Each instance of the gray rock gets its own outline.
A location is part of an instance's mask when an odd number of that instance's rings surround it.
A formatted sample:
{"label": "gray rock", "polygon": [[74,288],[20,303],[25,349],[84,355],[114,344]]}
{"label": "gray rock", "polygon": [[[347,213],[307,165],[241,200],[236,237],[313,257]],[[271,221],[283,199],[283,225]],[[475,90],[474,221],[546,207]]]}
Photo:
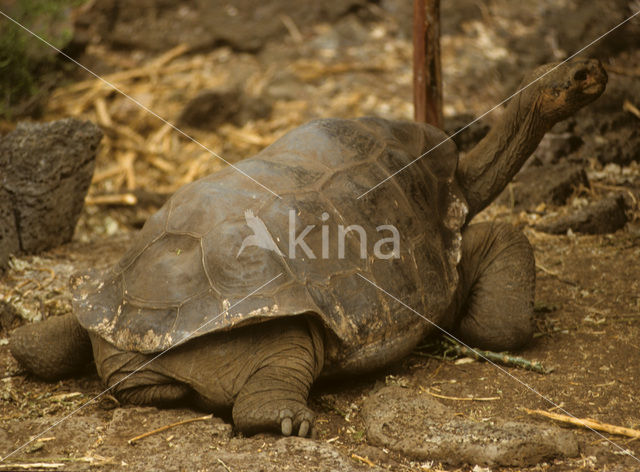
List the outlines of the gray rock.
{"label": "gray rock", "polygon": [[582,166],[565,162],[561,162],[557,164],[538,167],[529,167],[522,170],[508,186],[499,198],[499,203],[518,209],[533,209],[542,202],[554,205],[564,205],[575,189],[581,185],[588,187],[589,183],[585,172]]}
{"label": "gray rock", "polygon": [[[363,470],[362,464],[351,459],[332,445],[325,442],[296,437],[289,437],[278,439],[273,443],[273,436],[263,435],[253,438],[233,439],[217,456],[211,463],[215,463],[218,458],[226,464],[229,470],[236,472],[278,472],[287,470],[294,471],[317,472],[355,472]],[[383,468],[366,466],[366,470],[370,472],[383,472]]]}
{"label": "gray rock", "polygon": [[612,233],[623,227],[627,221],[626,211],[624,199],[623,195],[617,195],[593,202],[582,208],[578,209],[568,209],[569,213],[557,215],[550,215],[542,219],[535,227],[538,230],[553,234],[564,234],[570,229],[574,232],[578,233],[595,234],[605,234]]}
{"label": "gray rock", "polygon": [[454,465],[465,464],[476,464],[492,466],[530,466],[557,456],[576,456],[578,452],[578,443],[573,433],[553,426],[541,426],[534,423],[498,420],[487,422],[478,422],[454,416],[454,412],[427,394],[420,394],[414,390],[388,385],[372,395],[366,400],[362,411],[369,442],[375,445],[388,448],[418,460],[429,460],[440,461]]}
{"label": "gray rock", "polygon": [[57,246],[71,239],[92,178],[97,148],[102,136],[101,130],[90,122],[73,119],[66,119],[44,124],[20,123],[15,130],[0,139],[0,251],[0,267],[4,266],[10,254],[19,252],[34,253]]}
{"label": "gray rock", "polygon": [[[556,164],[570,159],[579,158],[573,154],[580,150],[584,143],[583,139],[575,133],[570,131],[572,125],[576,122],[572,121],[568,123],[562,122],[555,126],[552,132],[547,133],[540,142],[537,149],[525,165],[525,169],[531,166],[546,166]],[[568,131],[560,131],[566,129]]]}
{"label": "gray rock", "polygon": [[[20,251],[20,247],[13,204],[10,194],[2,188],[2,182],[7,178],[6,173],[2,172],[2,161],[0,160],[0,194],[0,271],[5,267],[11,254],[16,254]],[[2,159],[1,154],[0,159]]]}

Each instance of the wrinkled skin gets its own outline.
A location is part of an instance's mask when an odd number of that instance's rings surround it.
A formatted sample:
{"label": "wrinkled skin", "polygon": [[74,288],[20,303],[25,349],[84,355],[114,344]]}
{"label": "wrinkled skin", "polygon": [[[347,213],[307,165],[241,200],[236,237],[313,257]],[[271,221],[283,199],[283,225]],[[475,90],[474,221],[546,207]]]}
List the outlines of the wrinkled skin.
{"label": "wrinkled skin", "polygon": [[[55,379],[75,373],[92,357],[103,380],[121,400],[132,403],[168,406],[185,402],[213,412],[231,408],[236,427],[247,435],[264,430],[305,436],[311,433],[314,415],[306,403],[311,384],[322,374],[326,358],[327,334],[322,324],[313,314],[304,314],[198,337],[161,355],[122,351],[101,338],[82,329],[73,315],[68,315],[21,327],[13,333],[10,343],[12,353],[28,370],[45,379]],[[465,342],[483,349],[513,350],[524,346],[532,336],[532,315],[535,286],[535,265],[532,248],[523,234],[509,225],[484,223],[469,225],[463,230],[461,260],[458,266],[459,281],[444,327]],[[456,178],[469,206],[468,222],[500,193],[535,149],[545,133],[558,121],[564,119],[599,96],[606,85],[606,74],[597,60],[579,60],[558,67],[512,100],[502,119],[479,144],[460,160]],[[550,70],[554,65],[545,65],[533,72],[523,84]],[[419,340],[418,336],[403,350],[408,353]]]}

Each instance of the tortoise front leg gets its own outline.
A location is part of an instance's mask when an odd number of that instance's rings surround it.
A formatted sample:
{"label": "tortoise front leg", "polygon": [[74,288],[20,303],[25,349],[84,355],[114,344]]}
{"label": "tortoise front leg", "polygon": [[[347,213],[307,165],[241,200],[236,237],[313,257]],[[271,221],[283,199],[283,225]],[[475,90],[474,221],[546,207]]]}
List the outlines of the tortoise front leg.
{"label": "tortoise front leg", "polygon": [[252,355],[259,360],[254,371],[241,388],[235,400],[232,413],[234,422],[237,428],[244,433],[249,434],[265,431],[275,431],[287,436],[294,434],[305,436],[310,432],[315,414],[307,407],[307,400],[310,388],[322,369],[324,352],[320,328],[314,320],[292,317],[272,322],[267,328],[257,325],[256,330],[256,342],[246,347],[253,351]]}
{"label": "tortoise front leg", "polygon": [[92,359],[90,338],[87,333],[81,326],[73,314],[69,313],[62,316],[51,317],[41,322],[28,324],[18,328],[11,334],[9,345],[11,353],[20,364],[30,372],[41,378],[48,380],[56,380],[79,372],[89,364]]}
{"label": "tortoise front leg", "polygon": [[463,232],[462,247],[462,257],[459,269],[461,279],[456,297],[456,315],[458,323],[453,332],[469,345],[483,349],[498,351],[519,349],[529,342],[533,333],[533,307],[535,291],[535,262],[532,248],[528,240],[520,231],[508,224],[481,223],[471,225]]}

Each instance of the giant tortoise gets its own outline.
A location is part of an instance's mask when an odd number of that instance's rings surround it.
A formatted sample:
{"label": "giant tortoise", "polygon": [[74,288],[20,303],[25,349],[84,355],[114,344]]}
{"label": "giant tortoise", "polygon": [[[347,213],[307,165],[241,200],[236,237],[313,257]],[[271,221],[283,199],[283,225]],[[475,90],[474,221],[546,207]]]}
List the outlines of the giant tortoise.
{"label": "giant tortoise", "polygon": [[[555,67],[543,65],[525,79],[524,84],[547,72],[544,77],[512,98],[501,119],[476,147],[459,159],[455,146],[442,131],[425,124],[372,118],[315,120],[290,132],[253,157],[224,170],[184,186],[148,221],[118,265],[104,272],[79,275],[72,280],[74,313],[21,327],[11,337],[11,352],[29,371],[48,380],[72,374],[93,356],[99,376],[120,400],[136,404],[171,405],[184,402],[212,411],[231,408],[234,423],[241,432],[275,431],[306,436],[312,428],[314,413],[306,406],[310,387],[320,375],[357,373],[382,367],[405,356],[437,325],[470,344],[486,349],[507,350],[520,348],[531,339],[535,268],[532,250],[525,236],[508,224],[468,223],[504,189],[552,126],[600,96],[608,76],[597,60],[577,60]],[[364,196],[359,196],[430,149],[431,151]],[[246,177],[243,173],[274,190],[276,196]]]}

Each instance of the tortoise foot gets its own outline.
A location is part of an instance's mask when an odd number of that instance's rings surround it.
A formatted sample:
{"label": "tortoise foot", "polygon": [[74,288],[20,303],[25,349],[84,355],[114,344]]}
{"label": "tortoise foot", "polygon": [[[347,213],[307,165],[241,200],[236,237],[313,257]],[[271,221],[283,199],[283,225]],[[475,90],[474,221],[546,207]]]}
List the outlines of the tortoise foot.
{"label": "tortoise foot", "polygon": [[296,435],[302,437],[308,436],[312,429],[313,421],[315,416],[314,412],[305,405],[294,401],[285,401],[270,402],[270,404],[251,410],[238,412],[238,408],[234,407],[233,415],[236,427],[242,432],[246,434],[253,434],[266,431],[279,432],[285,436]]}
{"label": "tortoise foot", "polygon": [[15,359],[26,369],[37,376],[46,380],[57,380],[76,373],[85,368],[92,360],[91,344],[88,335],[71,313],[61,316],[55,316],[41,322],[27,324],[16,329],[11,335],[9,344],[10,350]]}

